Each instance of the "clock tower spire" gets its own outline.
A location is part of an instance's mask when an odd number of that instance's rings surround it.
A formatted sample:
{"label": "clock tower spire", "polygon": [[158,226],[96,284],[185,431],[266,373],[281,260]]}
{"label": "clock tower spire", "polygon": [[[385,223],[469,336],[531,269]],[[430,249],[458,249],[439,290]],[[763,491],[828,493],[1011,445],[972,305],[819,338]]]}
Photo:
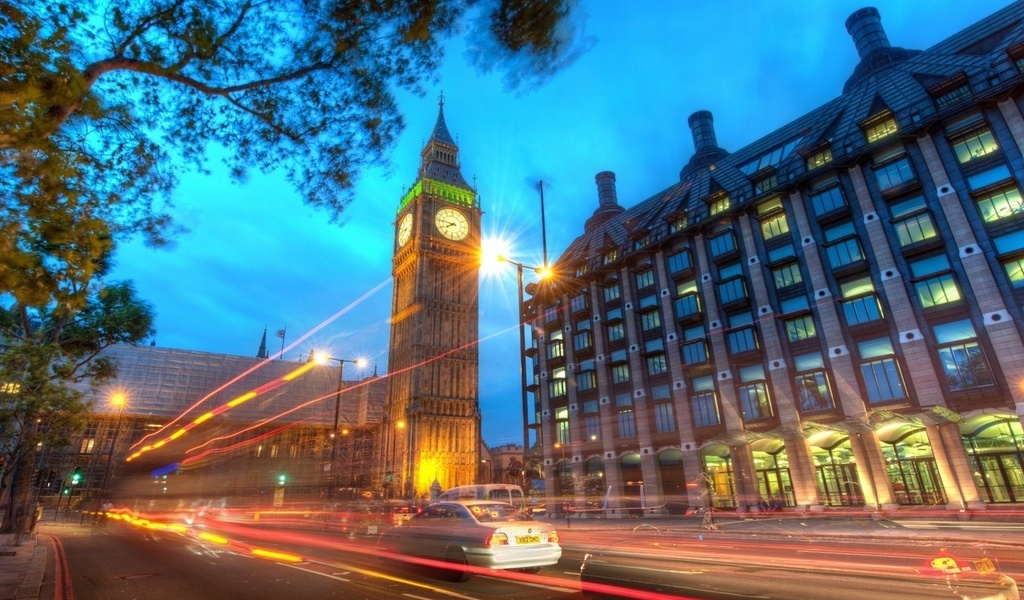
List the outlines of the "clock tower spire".
{"label": "clock tower spire", "polygon": [[443,488],[474,483],[478,473],[480,436],[478,330],[478,281],[481,211],[475,190],[466,182],[459,167],[459,149],[445,122],[443,94],[433,131],[423,150],[417,180],[399,202],[393,262],[393,294],[387,391],[380,454],[381,478],[388,498],[410,498],[426,494],[436,479]]}

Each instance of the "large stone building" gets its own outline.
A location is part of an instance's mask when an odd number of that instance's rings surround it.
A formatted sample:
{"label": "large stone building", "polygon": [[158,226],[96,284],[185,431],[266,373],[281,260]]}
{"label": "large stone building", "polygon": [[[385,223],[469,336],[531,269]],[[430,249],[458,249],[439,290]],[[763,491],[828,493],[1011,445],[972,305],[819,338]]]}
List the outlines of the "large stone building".
{"label": "large stone building", "polygon": [[873,510],[926,505],[958,510],[1024,502],[1024,313],[1024,203],[1020,194],[1024,173],[1024,4],[1017,2],[925,51],[891,47],[875,8],[859,9],[845,23],[861,60],[837,98],[740,149],[719,148],[710,112],[700,111],[689,117],[695,150],[674,184],[627,209],[618,203],[613,172],[597,174],[597,206],[580,235],[556,261],[557,271],[568,276],[529,287],[534,321],[529,404],[534,458],[542,463],[550,502],[608,489],[613,507],[682,507],[708,504],[746,510],[773,496],[792,507],[852,506]]}
{"label": "large stone building", "polygon": [[[58,451],[43,450],[35,481],[43,504],[54,505],[63,493],[64,504],[105,495],[123,502],[171,499],[231,498],[238,502],[270,500],[276,488],[286,487],[289,499],[322,499],[333,486],[338,498],[382,487],[374,467],[376,435],[383,414],[384,378],[352,371],[344,382],[339,366],[151,347],[114,346],[103,352],[118,363],[118,378],[86,397],[94,412],[85,429],[68,448]],[[335,405],[338,409],[337,447],[332,435]],[[78,485],[69,485],[72,472],[80,474]],[[114,397],[124,399],[121,405],[112,403]]]}

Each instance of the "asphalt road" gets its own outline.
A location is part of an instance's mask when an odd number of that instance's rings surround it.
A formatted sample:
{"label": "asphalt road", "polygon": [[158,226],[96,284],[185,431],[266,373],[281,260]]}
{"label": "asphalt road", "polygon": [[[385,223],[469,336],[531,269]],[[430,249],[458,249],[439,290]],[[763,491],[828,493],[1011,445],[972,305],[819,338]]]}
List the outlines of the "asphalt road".
{"label": "asphalt road", "polygon": [[[511,577],[478,576],[465,583],[449,583],[431,573],[403,566],[393,557],[380,558],[371,538],[318,531],[303,531],[212,523],[203,528],[209,539],[167,531],[154,531],[117,522],[105,528],[81,528],[59,535],[58,562],[67,557],[52,578],[68,583],[62,596],[60,584],[51,587],[57,600],[125,599],[178,600],[197,599],[296,600],[328,598],[503,600],[580,600],[579,566],[585,552],[607,551],[629,567],[626,584],[666,579],[666,597],[723,598],[820,598],[881,600],[885,598],[954,598],[944,578],[922,577],[914,571],[943,553],[970,561],[993,557],[1002,571],[1024,582],[1024,549],[970,541],[945,548],[923,540],[832,540],[818,536],[766,537],[755,535],[716,539],[691,532],[669,535],[639,532],[562,529],[563,561],[535,576],[514,573]],[[254,548],[282,554],[257,557]],[[639,593],[632,597],[651,598],[651,594]]]}

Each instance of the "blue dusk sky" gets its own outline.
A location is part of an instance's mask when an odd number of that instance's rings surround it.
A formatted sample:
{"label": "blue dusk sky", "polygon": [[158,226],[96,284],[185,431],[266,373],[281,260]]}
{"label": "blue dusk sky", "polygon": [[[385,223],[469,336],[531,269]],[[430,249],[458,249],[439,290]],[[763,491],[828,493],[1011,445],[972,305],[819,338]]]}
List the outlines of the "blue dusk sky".
{"label": "blue dusk sky", "polygon": [[[592,49],[537,90],[527,93],[508,92],[499,73],[480,74],[467,65],[461,39],[450,42],[439,81],[422,97],[406,94],[398,96],[408,126],[390,153],[390,167],[365,171],[340,224],[331,224],[326,214],[306,207],[281,176],[253,173],[244,184],[233,184],[211,150],[210,174],[185,176],[175,194],[175,218],[187,229],[170,248],[151,249],[136,241],[120,245],[112,280],[133,280],[141,297],[153,304],[156,312],[156,346],[255,357],[265,326],[271,354],[282,351],[276,330],[286,329],[284,359],[299,360],[315,348],[345,359],[366,358],[371,365],[362,372],[346,364],[345,379],[386,372],[392,287],[390,278],[395,214],[403,193],[415,182],[421,152],[435,124],[442,90],[447,126],[459,145],[462,173],[476,186],[482,207],[484,236],[508,239],[513,260],[537,266],[543,262],[537,181],[544,180],[548,253],[552,260],[567,248],[598,204],[594,175],[605,170],[616,173],[619,204],[629,208],[671,185],[694,151],[687,118],[698,109],[712,111],[718,144],[732,153],[840,95],[859,58],[844,23],[851,13],[866,6],[877,6],[891,46],[923,50],[1010,3],[1006,0],[882,0],[646,1],[587,0],[581,3],[584,33],[593,39]],[[480,275],[480,397],[484,441],[491,446],[522,442],[515,269],[507,265],[496,274]]]}

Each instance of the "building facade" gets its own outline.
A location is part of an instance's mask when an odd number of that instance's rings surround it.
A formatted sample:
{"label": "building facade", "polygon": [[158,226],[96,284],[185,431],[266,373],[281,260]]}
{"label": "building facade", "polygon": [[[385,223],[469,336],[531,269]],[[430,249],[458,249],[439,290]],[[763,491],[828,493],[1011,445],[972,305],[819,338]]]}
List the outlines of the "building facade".
{"label": "building facade", "polygon": [[391,497],[426,497],[436,482],[443,489],[476,482],[479,472],[480,417],[479,406],[478,310],[480,227],[481,211],[477,195],[461,175],[458,148],[445,124],[442,98],[435,127],[421,154],[422,159],[417,181],[402,199],[397,210],[393,264],[393,293],[386,406],[383,426],[380,468]]}
{"label": "building facade", "polygon": [[718,147],[711,113],[702,110],[688,118],[695,150],[675,184],[629,208],[618,205],[613,172],[597,174],[598,202],[582,233],[556,261],[558,277],[529,286],[533,339],[529,374],[530,452],[543,465],[548,504],[605,489],[612,508],[656,507],[664,511],[704,505],[754,511],[764,499],[803,509],[842,506],[889,510],[915,506],[980,509],[1024,503],[1024,313],[1024,116],[1024,4],[1015,3],[922,52],[890,46],[877,9],[861,9],[845,23],[861,60],[837,98],[734,153]]}
{"label": "building facade", "polygon": [[[97,391],[85,390],[93,411],[84,430],[62,451],[43,449],[34,479],[43,505],[68,504],[108,497],[127,503],[187,499],[231,498],[241,502],[270,502],[277,487],[286,487],[289,499],[325,497],[329,484],[338,486],[338,499],[381,488],[373,466],[376,438],[383,412],[384,380],[374,375],[341,382],[342,369],[336,366],[151,347],[114,346],[103,352],[118,363],[118,377]],[[332,438],[335,401],[339,408],[339,429]],[[161,444],[196,420],[202,423]],[[335,437],[337,441],[334,465],[330,459]],[[110,402],[115,396],[124,400],[121,406]],[[78,472],[78,484],[70,485],[74,472]]]}

